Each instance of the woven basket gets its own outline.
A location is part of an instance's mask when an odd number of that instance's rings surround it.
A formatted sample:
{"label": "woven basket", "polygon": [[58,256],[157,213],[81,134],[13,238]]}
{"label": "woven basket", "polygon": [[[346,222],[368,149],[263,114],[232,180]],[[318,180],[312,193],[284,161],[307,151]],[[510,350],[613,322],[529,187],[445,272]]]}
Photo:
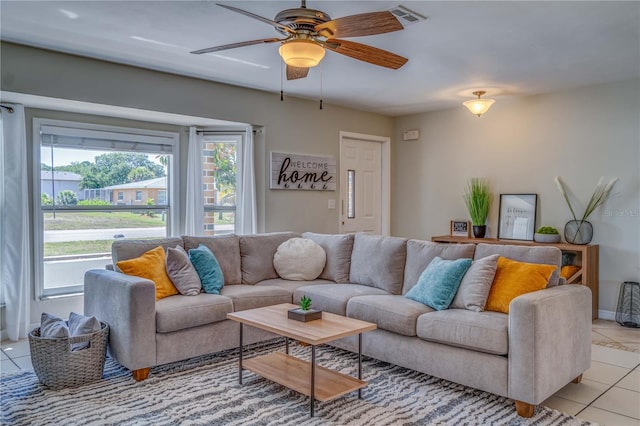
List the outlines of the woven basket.
{"label": "woven basket", "polygon": [[[52,389],[77,386],[102,379],[108,341],[109,327],[106,323],[101,322],[101,330],[93,333],[74,337],[62,338],[40,338],[40,328],[36,328],[28,334],[32,363],[35,372],[41,383]],[[78,351],[71,351],[71,344],[89,342],[89,347]]]}

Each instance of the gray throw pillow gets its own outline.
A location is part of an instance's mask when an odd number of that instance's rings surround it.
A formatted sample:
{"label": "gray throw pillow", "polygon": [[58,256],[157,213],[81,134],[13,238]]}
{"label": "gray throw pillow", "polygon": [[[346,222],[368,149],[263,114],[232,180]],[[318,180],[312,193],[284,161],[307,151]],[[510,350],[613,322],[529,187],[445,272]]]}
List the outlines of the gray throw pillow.
{"label": "gray throw pillow", "polygon": [[56,316],[46,313],[42,313],[41,317],[40,334],[41,338],[66,338],[70,335],[68,326],[66,322],[62,319]]}
{"label": "gray throw pillow", "polygon": [[[70,337],[76,337],[94,333],[101,330],[101,325],[99,320],[94,316],[88,317],[72,312],[71,312],[69,317],[68,324]],[[89,347],[89,341],[85,342],[80,342],[71,344],[72,351],[84,349]]]}
{"label": "gray throw pillow", "polygon": [[495,254],[474,261],[464,276],[461,282],[456,295],[449,308],[465,309],[478,312],[484,311],[485,306],[491,287],[496,272],[499,255]]}
{"label": "gray throw pillow", "polygon": [[166,258],[166,269],[169,277],[181,295],[194,296],[200,293],[202,286],[198,273],[191,262],[187,253],[180,245],[175,248],[168,248]]}

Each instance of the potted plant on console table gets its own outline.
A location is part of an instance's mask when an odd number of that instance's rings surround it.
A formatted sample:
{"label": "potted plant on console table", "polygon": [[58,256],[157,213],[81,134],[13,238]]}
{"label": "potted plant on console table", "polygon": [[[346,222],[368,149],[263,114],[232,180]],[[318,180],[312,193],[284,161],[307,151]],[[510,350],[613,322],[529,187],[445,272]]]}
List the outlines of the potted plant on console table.
{"label": "potted plant on console table", "polygon": [[561,239],[558,231],[555,227],[547,226],[543,226],[538,229],[534,235],[534,241],[541,243],[559,243]]}
{"label": "potted plant on console table", "polygon": [[465,191],[464,199],[472,221],[474,238],[484,238],[486,231],[486,223],[492,199],[492,195],[489,190],[489,186],[486,180],[479,178],[471,178]]}

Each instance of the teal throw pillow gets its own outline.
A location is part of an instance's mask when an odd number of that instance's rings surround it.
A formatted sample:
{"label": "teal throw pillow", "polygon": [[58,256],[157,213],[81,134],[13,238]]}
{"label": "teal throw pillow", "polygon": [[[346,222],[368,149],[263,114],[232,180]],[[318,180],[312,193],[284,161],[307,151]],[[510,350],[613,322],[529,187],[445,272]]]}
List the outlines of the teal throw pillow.
{"label": "teal throw pillow", "polygon": [[206,293],[215,294],[220,294],[220,291],[224,284],[224,277],[220,266],[216,258],[210,250],[206,246],[199,244],[198,248],[189,250],[189,259],[193,265],[200,279],[203,288]]}
{"label": "teal throw pillow", "polygon": [[445,260],[436,256],[422,273],[418,280],[417,284],[407,292],[406,297],[428,306],[436,310],[443,310],[448,308],[452,301],[460,285],[462,279],[472,263],[472,259]]}

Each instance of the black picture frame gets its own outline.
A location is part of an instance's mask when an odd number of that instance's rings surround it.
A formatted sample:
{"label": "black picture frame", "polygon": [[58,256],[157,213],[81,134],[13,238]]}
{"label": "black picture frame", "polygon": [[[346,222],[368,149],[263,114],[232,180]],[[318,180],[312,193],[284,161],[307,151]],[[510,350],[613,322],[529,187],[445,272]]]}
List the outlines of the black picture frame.
{"label": "black picture frame", "polygon": [[513,240],[533,241],[536,227],[537,194],[500,194],[499,222],[498,229],[498,239]]}

